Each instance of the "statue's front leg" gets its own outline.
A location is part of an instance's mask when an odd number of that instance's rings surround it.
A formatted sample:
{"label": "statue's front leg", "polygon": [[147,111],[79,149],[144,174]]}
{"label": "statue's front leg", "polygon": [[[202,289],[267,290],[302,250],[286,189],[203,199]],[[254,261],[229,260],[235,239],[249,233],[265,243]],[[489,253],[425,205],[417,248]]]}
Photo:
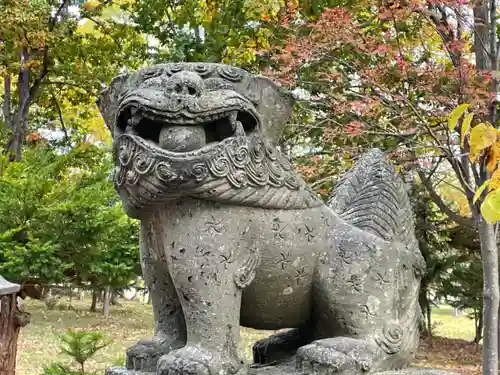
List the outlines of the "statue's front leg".
{"label": "statue's front leg", "polygon": [[225,375],[236,374],[241,375],[246,372],[246,367],[242,358],[238,352],[240,311],[242,290],[252,279],[257,261],[251,254],[246,261],[239,261],[240,256],[224,247],[202,245],[191,247],[175,244],[171,254],[172,261],[170,265],[171,273],[184,313],[187,331],[187,342],[184,347],[173,351],[161,358],[157,370],[157,375]]}
{"label": "statue's front leg", "polygon": [[148,228],[152,223],[143,223],[141,237],[141,266],[146,286],[150,291],[155,323],[155,333],[152,338],[142,339],[127,349],[126,357],[126,368],[151,372],[156,371],[157,363],[161,356],[181,347],[186,343],[186,332],[183,314],[180,301],[169,273],[165,258],[158,257],[159,251],[165,251],[160,240]]}

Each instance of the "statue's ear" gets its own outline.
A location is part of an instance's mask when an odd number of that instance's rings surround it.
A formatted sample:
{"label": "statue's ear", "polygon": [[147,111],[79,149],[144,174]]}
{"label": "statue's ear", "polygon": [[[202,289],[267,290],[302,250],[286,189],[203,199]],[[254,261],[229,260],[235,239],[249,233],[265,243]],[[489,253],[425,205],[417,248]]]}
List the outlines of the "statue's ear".
{"label": "statue's ear", "polygon": [[119,102],[118,101],[120,96],[124,91],[126,87],[126,83],[130,75],[126,73],[127,74],[122,74],[115,77],[107,88],[101,91],[96,102],[100,112],[107,126],[110,130],[113,136],[114,132],[114,128],[116,113],[118,109]]}
{"label": "statue's ear", "polygon": [[257,87],[261,94],[260,102],[258,106],[258,109],[262,117],[263,125],[263,135],[274,143],[277,143],[282,134],[284,127],[286,123],[292,115],[293,107],[295,100],[291,93],[283,87],[279,86],[268,78],[260,76],[256,76],[254,79],[254,85]]}

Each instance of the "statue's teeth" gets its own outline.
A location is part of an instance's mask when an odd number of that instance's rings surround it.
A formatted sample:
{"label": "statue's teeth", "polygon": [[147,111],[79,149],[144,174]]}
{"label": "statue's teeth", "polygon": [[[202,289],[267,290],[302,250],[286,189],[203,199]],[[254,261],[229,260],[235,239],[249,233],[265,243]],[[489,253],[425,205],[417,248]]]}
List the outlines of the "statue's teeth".
{"label": "statue's teeth", "polygon": [[128,125],[133,127],[139,124],[143,117],[142,113],[136,111],[136,112],[127,122]]}
{"label": "statue's teeth", "polygon": [[236,111],[234,111],[229,114],[229,120],[232,126],[235,127],[236,125],[238,112]]}
{"label": "statue's teeth", "polygon": [[235,136],[246,136],[245,131],[243,126],[241,122],[237,120],[238,111],[234,111],[229,114],[229,120],[233,130]]}
{"label": "statue's teeth", "polygon": [[238,136],[246,136],[244,128],[241,122],[240,121],[236,121],[236,123],[234,127],[235,135]]}

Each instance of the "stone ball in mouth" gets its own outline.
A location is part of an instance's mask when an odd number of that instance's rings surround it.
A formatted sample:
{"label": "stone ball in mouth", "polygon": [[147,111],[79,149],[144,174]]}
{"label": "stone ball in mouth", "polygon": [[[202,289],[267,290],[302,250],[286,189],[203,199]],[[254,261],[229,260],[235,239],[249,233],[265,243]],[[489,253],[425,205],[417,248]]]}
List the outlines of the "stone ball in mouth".
{"label": "stone ball in mouth", "polygon": [[171,126],[166,126],[161,129],[159,137],[159,146],[163,149],[174,152],[187,152],[199,149],[206,145],[206,135],[203,126],[185,126],[173,125]]}
{"label": "stone ball in mouth", "polygon": [[136,136],[155,146],[171,152],[183,153],[198,150],[208,145],[218,143],[227,138],[249,135],[257,129],[258,121],[255,115],[249,111],[234,109],[204,116],[194,116],[174,118],[168,114],[154,112],[147,108],[136,106],[128,106],[121,111],[116,125],[122,132]]}

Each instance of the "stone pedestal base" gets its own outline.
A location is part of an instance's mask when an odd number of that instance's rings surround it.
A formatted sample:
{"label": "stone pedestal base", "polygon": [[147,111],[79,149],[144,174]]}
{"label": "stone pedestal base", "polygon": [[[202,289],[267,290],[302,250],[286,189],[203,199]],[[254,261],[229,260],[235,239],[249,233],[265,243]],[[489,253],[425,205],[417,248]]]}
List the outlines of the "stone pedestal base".
{"label": "stone pedestal base", "polygon": [[[248,375],[327,375],[322,372],[314,373],[315,374],[302,372],[295,369],[293,362],[290,362],[285,364],[254,367],[249,367],[248,371]],[[420,368],[414,367],[405,369],[373,373],[373,375],[462,375],[457,373],[437,369],[427,368]],[[155,373],[151,373],[128,370],[123,367],[113,367],[106,370],[106,375],[155,375]]]}

